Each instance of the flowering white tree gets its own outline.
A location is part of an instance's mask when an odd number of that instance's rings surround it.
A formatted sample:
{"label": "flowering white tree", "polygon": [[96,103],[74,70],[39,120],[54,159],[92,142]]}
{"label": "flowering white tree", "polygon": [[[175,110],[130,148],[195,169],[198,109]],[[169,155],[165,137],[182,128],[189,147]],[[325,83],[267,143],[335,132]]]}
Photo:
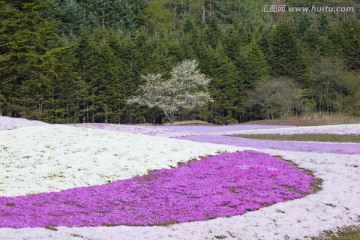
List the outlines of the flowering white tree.
{"label": "flowering white tree", "polygon": [[174,114],[181,109],[192,109],[197,106],[202,106],[207,102],[212,101],[210,95],[207,90],[210,80],[197,69],[198,63],[194,60],[185,60],[171,70],[171,78],[167,80],[163,80],[161,74],[149,74],[141,77],[145,80],[145,84],[139,87],[140,94],[139,95],[128,100],[128,103],[137,103],[150,108],[157,107],[162,110],[172,125],[174,118]]}

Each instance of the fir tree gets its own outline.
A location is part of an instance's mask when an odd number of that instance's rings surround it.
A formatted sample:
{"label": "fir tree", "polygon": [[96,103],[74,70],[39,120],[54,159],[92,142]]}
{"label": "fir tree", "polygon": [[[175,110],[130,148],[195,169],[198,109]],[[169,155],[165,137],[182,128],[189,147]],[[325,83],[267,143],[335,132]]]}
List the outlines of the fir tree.
{"label": "fir tree", "polygon": [[311,87],[311,80],[308,73],[307,65],[302,54],[299,43],[297,39],[292,26],[287,22],[282,22],[276,27],[272,41],[272,49],[273,55],[272,66],[274,74],[278,76],[284,76],[294,78],[299,82],[305,87]]}
{"label": "fir tree", "polygon": [[348,67],[352,70],[360,70],[360,25],[359,21],[347,21],[349,22],[345,22],[343,26],[345,38],[342,44],[343,46],[343,54],[346,61]]}
{"label": "fir tree", "polygon": [[53,65],[56,61],[57,53],[62,49],[57,49],[56,38],[57,22],[51,19],[47,14],[48,7],[51,2],[47,1],[10,1],[0,0],[0,35],[0,76],[1,86],[0,93],[6,100],[5,114],[12,116],[20,116],[39,119],[46,115],[43,105],[47,92],[51,83],[54,72]]}
{"label": "fir tree", "polygon": [[269,67],[268,66],[264,55],[261,49],[258,45],[254,39],[252,42],[244,47],[243,53],[244,57],[244,61],[242,71],[242,75],[244,80],[247,87],[253,90],[259,80],[268,75],[268,71]]}

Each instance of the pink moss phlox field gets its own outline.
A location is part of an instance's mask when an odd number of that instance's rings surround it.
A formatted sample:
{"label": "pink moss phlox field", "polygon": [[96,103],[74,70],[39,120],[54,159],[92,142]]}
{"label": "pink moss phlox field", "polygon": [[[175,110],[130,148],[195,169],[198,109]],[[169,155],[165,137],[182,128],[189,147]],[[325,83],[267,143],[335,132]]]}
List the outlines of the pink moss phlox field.
{"label": "pink moss phlox field", "polygon": [[46,125],[46,123],[39,121],[32,121],[25,119],[19,118],[15,118],[0,116],[0,130],[10,130],[15,129],[20,127],[33,126],[41,126]]}
{"label": "pink moss phlox field", "polygon": [[178,137],[190,135],[196,135],[197,133],[188,132],[182,131],[178,131],[164,127],[146,126],[122,125],[124,124],[115,124],[93,123],[86,123],[84,124],[73,124],[72,126],[78,127],[82,127],[96,129],[100,129],[109,131],[122,132],[127,132],[152,136],[169,137]]}
{"label": "pink moss phlox field", "polygon": [[86,123],[84,124],[75,124],[72,126],[91,128],[107,130],[111,131],[128,132],[153,136],[172,137],[177,137],[194,135],[198,135],[206,133],[211,134],[220,132],[223,133],[235,131],[255,130],[264,129],[276,129],[290,127],[288,126],[282,126],[260,125],[241,125],[219,126],[139,126],[119,124],[92,123]]}
{"label": "pink moss phlox field", "polygon": [[352,154],[360,154],[360,143],[333,143],[311,142],[284,141],[270,140],[264,140],[254,139],[235,137],[215,135],[207,135],[198,135],[177,137],[177,139],[189,140],[197,142],[203,142],[219,144],[241,147],[251,147],[259,149],[275,149],[289,151],[308,152],[329,153]]}
{"label": "pink moss phlox field", "polygon": [[263,153],[252,151],[244,151],[235,153],[223,154],[184,164],[177,168],[157,170],[146,175],[118,181],[105,185],[75,188],[60,192],[44,193],[34,195],[13,197],[0,197],[0,227],[18,228],[35,227],[66,226],[70,227],[93,226],[130,225],[146,226],[207,220],[219,217],[228,217],[237,215],[279,202],[299,198],[311,192],[312,177],[307,175],[287,163]]}
{"label": "pink moss phlox field", "polygon": [[220,125],[208,126],[166,126],[167,128],[172,129],[178,131],[183,131],[201,133],[206,133],[210,134],[215,133],[236,132],[239,131],[254,130],[275,129],[279,129],[292,127],[292,126],[270,125],[254,125],[238,124],[236,125],[226,125],[218,126]]}

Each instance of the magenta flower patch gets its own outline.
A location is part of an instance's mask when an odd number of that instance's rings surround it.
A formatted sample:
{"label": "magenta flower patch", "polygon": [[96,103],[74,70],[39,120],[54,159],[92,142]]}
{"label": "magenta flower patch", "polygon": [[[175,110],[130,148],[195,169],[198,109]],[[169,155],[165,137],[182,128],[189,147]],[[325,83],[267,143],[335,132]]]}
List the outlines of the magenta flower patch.
{"label": "magenta flower patch", "polygon": [[311,192],[312,177],[309,176],[288,164],[266,154],[250,151],[244,151],[205,158],[200,161],[187,163],[177,168],[157,170],[146,175],[118,181],[106,185],[76,188],[54,193],[45,193],[27,196],[11,197],[0,197],[0,227],[8,227],[13,228],[63,226],[73,227],[90,226],[132,225],[145,226],[206,220],[237,215],[279,202],[299,198]]}

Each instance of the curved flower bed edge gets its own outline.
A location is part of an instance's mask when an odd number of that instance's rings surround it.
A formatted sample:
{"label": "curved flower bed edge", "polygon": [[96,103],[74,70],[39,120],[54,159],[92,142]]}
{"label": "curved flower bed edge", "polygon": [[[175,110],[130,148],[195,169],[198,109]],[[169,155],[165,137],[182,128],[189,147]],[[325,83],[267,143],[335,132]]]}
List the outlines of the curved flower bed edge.
{"label": "curved flower bed edge", "polygon": [[164,225],[196,221],[203,221],[220,217],[229,217],[238,215],[280,202],[301,198],[313,192],[312,186],[317,182],[313,177],[291,165],[267,154],[254,151],[237,152],[221,154],[182,164],[178,168],[157,170],[145,175],[118,181],[105,185],[75,188],[58,192],[15,197],[0,197],[0,227],[18,228],[31,227],[52,227],[63,226],[72,227],[129,225],[134,226],[143,226]]}

